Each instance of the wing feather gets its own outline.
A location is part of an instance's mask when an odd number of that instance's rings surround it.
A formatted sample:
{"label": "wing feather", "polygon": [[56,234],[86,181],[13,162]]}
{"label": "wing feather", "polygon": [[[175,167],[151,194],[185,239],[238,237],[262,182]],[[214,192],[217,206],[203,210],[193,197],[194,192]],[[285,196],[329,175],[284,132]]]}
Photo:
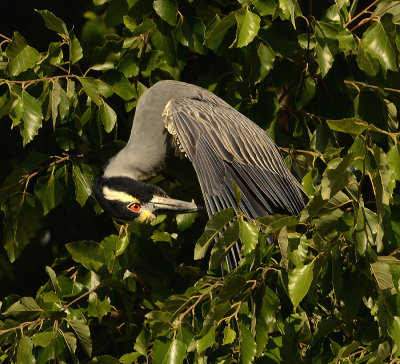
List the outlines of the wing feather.
{"label": "wing feather", "polygon": [[283,213],[296,214],[304,207],[307,197],[298,181],[292,176],[286,166],[278,148],[265,132],[250,120],[223,102],[218,103],[218,99],[184,97],[170,100],[164,111],[165,121],[168,126],[168,130],[177,137],[181,146],[193,164],[198,176],[205,200],[208,201],[207,196],[213,196],[215,200],[209,213],[214,213],[219,207],[218,200],[223,199],[233,204],[229,195],[233,194],[231,184],[232,180],[240,187],[242,194],[242,208],[249,213],[251,218],[278,212]]}
{"label": "wing feather", "polygon": [[[208,214],[211,215],[221,209],[236,205],[232,184],[232,180],[237,184],[241,191],[240,207],[247,216],[254,218],[275,213],[298,214],[306,203],[308,198],[300,184],[289,171],[277,146],[263,130],[243,115],[215,96],[205,94],[193,98],[185,97],[170,100],[164,110],[163,115],[167,129],[177,141],[192,163],[197,174],[204,198]],[[237,265],[237,261],[240,257],[238,247],[236,253],[230,254],[228,266]]]}

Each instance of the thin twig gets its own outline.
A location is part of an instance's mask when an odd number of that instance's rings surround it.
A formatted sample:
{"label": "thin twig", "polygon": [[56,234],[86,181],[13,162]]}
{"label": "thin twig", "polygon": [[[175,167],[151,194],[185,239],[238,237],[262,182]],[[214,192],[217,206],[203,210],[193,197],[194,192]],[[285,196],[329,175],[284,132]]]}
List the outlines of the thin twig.
{"label": "thin twig", "polygon": [[372,85],[359,81],[352,81],[344,80],[344,83],[348,84],[353,85],[353,86],[358,85],[368,88],[379,89],[384,90],[390,92],[400,93],[400,89],[389,88],[387,87],[382,87],[374,85]]}
{"label": "thin twig", "polygon": [[15,330],[22,329],[25,327],[30,325],[33,324],[44,323],[42,322],[50,320],[50,317],[45,317],[47,318],[41,318],[33,321],[25,322],[21,324],[18,326],[12,328],[1,330],[0,331],[0,335],[3,335],[7,333]]}
{"label": "thin twig", "polygon": [[355,20],[359,18],[359,17],[363,15],[373,6],[381,0],[375,0],[368,6],[358,14],[354,17],[349,20],[346,24],[346,26],[347,26]]}
{"label": "thin twig", "polygon": [[21,80],[23,81],[17,80],[12,80],[0,79],[0,85],[5,84],[22,84],[22,87],[25,88],[33,84],[40,82],[49,81],[53,81],[60,78],[77,78],[78,80],[78,76],[74,75],[57,75],[59,76],[55,76],[37,79],[29,80]]}
{"label": "thin twig", "polygon": [[174,337],[175,335],[177,330],[180,326],[184,318],[188,313],[196,308],[196,307],[205,296],[211,293],[213,289],[214,289],[218,286],[222,285],[222,283],[218,281],[211,285],[209,289],[200,295],[199,295],[197,300],[180,315],[176,326],[175,328]]}
{"label": "thin twig", "polygon": [[95,287],[86,292],[75,299],[69,303],[67,305],[63,306],[62,311],[64,311],[68,309],[71,306],[80,300],[88,295],[89,295],[94,292],[94,291],[98,289],[99,285]]}
{"label": "thin twig", "polygon": [[0,37],[6,40],[11,42],[12,40],[12,39],[0,33]]}

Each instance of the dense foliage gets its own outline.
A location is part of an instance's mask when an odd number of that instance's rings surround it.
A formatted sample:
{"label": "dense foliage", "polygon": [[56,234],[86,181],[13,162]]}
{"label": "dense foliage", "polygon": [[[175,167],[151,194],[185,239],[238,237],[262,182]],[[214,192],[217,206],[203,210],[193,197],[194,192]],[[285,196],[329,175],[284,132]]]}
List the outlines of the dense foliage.
{"label": "dense foliage", "polygon": [[[400,178],[399,107],[400,1],[313,0],[94,0],[81,29],[76,29],[49,10],[37,10],[30,15],[43,18],[43,33],[52,32],[57,37],[44,49],[37,49],[26,42],[27,33],[0,34],[1,203],[4,250],[1,254],[0,362],[30,363],[63,362],[119,363],[262,363],[397,362],[400,355],[400,199],[398,195]],[[137,224],[121,225],[104,214],[91,194],[92,181],[103,163],[123,146],[128,137],[136,101],[145,89],[159,80],[172,78],[191,82],[211,90],[263,127],[279,145],[292,173],[301,180],[311,200],[299,216],[274,215],[252,220],[232,208],[219,212],[207,222],[205,215],[187,214],[174,217],[161,216],[150,226]],[[219,266],[229,246],[240,238],[244,258],[239,268],[221,277]],[[159,176],[151,182],[161,185],[172,197],[191,199],[190,191],[168,176]],[[36,287],[31,283],[42,271],[48,274]],[[268,235],[273,237],[272,245],[265,242]]]}

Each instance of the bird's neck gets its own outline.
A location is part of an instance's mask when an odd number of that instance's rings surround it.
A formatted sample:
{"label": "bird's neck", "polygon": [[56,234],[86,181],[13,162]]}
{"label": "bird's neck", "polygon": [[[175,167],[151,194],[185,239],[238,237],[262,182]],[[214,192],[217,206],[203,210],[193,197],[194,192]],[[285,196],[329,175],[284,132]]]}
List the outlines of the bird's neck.
{"label": "bird's neck", "polygon": [[159,143],[155,143],[147,142],[143,139],[139,142],[136,143],[134,139],[131,139],[125,147],[109,161],[104,171],[104,177],[128,177],[135,180],[144,181],[158,174],[165,166],[165,151],[161,152],[166,147]]}

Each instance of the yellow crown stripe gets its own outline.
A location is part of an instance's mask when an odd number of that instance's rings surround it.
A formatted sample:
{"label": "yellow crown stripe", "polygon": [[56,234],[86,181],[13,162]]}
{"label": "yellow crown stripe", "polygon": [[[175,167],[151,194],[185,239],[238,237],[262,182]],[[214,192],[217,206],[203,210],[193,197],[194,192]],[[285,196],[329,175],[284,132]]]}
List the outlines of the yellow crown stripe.
{"label": "yellow crown stripe", "polygon": [[115,190],[108,188],[110,187],[105,186],[104,188],[103,186],[103,193],[104,197],[108,200],[115,200],[120,201],[126,203],[141,203],[138,199],[131,195],[125,192]]}

